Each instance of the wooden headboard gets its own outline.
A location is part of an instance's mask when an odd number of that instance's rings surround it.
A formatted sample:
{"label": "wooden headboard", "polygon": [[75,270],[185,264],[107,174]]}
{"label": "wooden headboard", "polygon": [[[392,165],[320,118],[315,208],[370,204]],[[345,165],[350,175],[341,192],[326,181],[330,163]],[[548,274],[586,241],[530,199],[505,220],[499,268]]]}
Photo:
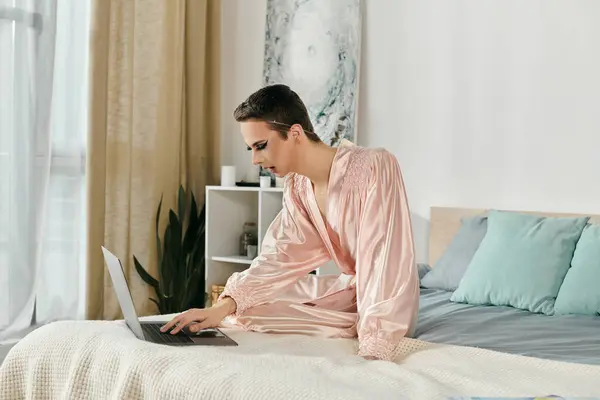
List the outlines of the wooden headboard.
{"label": "wooden headboard", "polygon": [[[429,249],[428,258],[428,264],[433,266],[442,254],[460,227],[462,218],[482,214],[487,214],[488,210],[482,209],[454,208],[448,207],[431,207],[430,212]],[[519,212],[542,216],[565,217],[590,216],[590,222],[600,223],[600,215],[559,213],[536,212],[530,211],[517,211]]]}

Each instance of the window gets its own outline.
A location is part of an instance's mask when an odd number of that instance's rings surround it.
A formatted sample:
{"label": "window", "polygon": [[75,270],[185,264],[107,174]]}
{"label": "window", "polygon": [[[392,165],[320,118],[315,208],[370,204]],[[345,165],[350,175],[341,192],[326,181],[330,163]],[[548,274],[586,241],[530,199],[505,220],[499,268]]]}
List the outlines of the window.
{"label": "window", "polygon": [[66,1],[48,0],[0,0],[0,310],[9,310],[0,314],[0,332],[14,324],[35,321],[42,323],[58,319],[82,317],[84,312],[85,266],[85,171],[88,86],[89,0]]}

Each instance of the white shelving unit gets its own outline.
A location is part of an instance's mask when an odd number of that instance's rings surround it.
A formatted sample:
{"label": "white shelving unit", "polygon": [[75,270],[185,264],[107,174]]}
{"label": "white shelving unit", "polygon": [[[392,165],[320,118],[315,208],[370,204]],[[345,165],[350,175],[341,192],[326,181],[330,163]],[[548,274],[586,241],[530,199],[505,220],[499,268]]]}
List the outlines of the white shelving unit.
{"label": "white shelving unit", "polygon": [[[206,186],[206,283],[205,290],[208,295],[208,306],[210,306],[212,285],[224,285],[231,274],[247,269],[253,260],[245,256],[239,255],[239,242],[245,221],[257,223],[258,233],[258,247],[259,251],[266,231],[282,207],[283,188],[234,187],[212,186]],[[339,274],[339,271],[333,260],[317,269],[317,274]]]}
{"label": "white shelving unit", "polygon": [[244,223],[253,222],[257,224],[258,232],[258,245],[259,249],[267,229],[282,207],[283,188],[236,187],[206,186],[206,285],[205,289],[210,303],[210,296],[212,285],[224,285],[229,277],[235,272],[242,271],[250,266],[253,260],[245,256],[239,255],[239,242]]}

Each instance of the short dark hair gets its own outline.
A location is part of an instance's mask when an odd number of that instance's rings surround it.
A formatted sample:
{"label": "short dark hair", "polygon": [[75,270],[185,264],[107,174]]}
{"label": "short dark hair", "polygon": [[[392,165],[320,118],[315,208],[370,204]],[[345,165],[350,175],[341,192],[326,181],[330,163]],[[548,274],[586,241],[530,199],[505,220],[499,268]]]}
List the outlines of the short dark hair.
{"label": "short dark hair", "polygon": [[270,128],[280,133],[283,138],[287,140],[287,133],[289,128],[295,124],[299,124],[303,129],[308,139],[315,142],[322,142],[319,137],[314,131],[306,106],[297,94],[286,85],[282,84],[273,84],[275,85],[265,86],[252,94],[236,108],[233,114],[236,121],[241,122],[252,120],[258,120],[266,122]]}

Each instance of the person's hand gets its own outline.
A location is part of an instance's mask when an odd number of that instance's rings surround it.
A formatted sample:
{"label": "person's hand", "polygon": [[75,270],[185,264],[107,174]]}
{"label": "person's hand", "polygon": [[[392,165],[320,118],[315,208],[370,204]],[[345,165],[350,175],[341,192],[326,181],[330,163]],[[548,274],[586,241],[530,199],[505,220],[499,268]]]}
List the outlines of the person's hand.
{"label": "person's hand", "polygon": [[187,326],[190,332],[197,332],[203,329],[217,327],[226,316],[236,311],[236,302],[231,298],[227,297],[209,308],[205,309],[191,309],[180,314],[175,317],[170,321],[161,327],[161,332],[169,332],[174,335],[178,333]]}

